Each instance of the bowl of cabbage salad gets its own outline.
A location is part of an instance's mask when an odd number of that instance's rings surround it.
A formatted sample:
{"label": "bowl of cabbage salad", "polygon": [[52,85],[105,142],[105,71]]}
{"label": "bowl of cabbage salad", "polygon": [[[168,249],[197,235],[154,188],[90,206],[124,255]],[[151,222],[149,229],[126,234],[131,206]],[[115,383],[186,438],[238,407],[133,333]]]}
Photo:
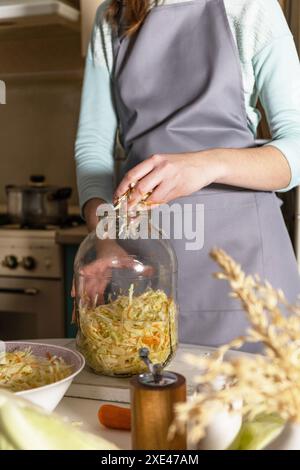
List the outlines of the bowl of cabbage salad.
{"label": "bowl of cabbage salad", "polygon": [[82,370],[85,364],[84,358],[80,353],[61,346],[30,342],[17,341],[13,342],[2,342],[0,349],[0,389],[15,393],[20,396],[50,412],[54,410],[63,397],[73,380]]}

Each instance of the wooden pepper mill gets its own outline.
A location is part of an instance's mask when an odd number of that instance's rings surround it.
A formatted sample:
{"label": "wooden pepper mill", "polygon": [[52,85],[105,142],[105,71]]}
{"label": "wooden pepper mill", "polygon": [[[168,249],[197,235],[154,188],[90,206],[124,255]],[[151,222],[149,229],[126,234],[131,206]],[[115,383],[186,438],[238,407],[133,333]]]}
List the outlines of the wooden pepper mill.
{"label": "wooden pepper mill", "polygon": [[186,434],[175,434],[171,441],[168,437],[169,429],[174,419],[174,404],[186,401],[186,379],[181,375],[163,371],[160,365],[152,363],[149,358],[149,352],[147,348],[142,348],[139,352],[141,360],[147,365],[149,372],[133,377],[131,381],[132,438],[132,450],[186,450],[187,446],[186,439]]}

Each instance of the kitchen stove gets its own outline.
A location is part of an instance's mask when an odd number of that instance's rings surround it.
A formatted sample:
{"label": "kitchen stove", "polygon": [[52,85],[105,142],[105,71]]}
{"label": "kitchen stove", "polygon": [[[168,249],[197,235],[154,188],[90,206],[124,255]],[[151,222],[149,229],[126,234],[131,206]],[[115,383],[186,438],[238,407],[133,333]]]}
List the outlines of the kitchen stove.
{"label": "kitchen stove", "polygon": [[56,230],[30,230],[1,227],[0,230],[0,276],[35,278],[58,279],[62,278],[63,274],[61,247],[56,244]]}
{"label": "kitchen stove", "polygon": [[[0,340],[32,339],[62,337],[66,334],[65,329],[64,258],[62,246],[56,241],[61,227],[48,226],[38,229],[22,228],[16,225],[9,225],[4,215],[0,219]],[[79,216],[71,216],[68,221],[68,227],[75,227],[82,223]]]}

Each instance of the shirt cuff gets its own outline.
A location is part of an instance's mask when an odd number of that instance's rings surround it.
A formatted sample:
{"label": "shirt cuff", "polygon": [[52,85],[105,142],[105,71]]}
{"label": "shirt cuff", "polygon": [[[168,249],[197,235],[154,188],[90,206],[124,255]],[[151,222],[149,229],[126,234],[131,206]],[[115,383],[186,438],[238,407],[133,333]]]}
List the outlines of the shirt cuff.
{"label": "shirt cuff", "polygon": [[300,184],[300,138],[295,139],[289,138],[290,139],[284,138],[286,139],[282,139],[274,140],[269,142],[264,146],[271,146],[277,148],[283,154],[287,161],[290,167],[291,173],[291,179],[289,184],[286,188],[276,190],[276,192],[286,192],[292,189]]}
{"label": "shirt cuff", "polygon": [[90,181],[83,184],[82,182],[78,185],[79,189],[79,198],[81,213],[82,218],[84,218],[83,213],[83,209],[85,205],[89,200],[94,199],[101,199],[108,203],[112,203],[113,195],[113,180],[111,175],[102,176],[104,177],[99,180],[95,181]]}

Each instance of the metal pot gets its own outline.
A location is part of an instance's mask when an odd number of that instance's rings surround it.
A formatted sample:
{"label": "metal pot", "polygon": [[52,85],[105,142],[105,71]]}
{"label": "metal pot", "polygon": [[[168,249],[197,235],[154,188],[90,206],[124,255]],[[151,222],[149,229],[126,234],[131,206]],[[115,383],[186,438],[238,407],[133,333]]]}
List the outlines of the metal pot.
{"label": "metal pot", "polygon": [[68,200],[72,193],[72,188],[63,188],[46,185],[44,176],[40,175],[35,175],[30,177],[30,184],[21,186],[11,185],[6,186],[7,202],[7,211],[10,222],[19,224],[23,226],[34,227],[39,227],[47,225],[62,225],[66,222],[68,215]]}

